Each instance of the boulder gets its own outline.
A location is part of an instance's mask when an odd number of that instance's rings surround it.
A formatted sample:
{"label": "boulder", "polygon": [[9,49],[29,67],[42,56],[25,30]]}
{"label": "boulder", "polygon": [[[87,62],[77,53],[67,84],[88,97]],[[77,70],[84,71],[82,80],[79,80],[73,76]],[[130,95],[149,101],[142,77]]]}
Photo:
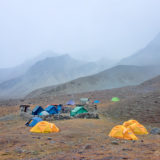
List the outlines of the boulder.
{"label": "boulder", "polygon": [[153,128],[150,132],[150,134],[159,135],[160,135],[160,128]]}
{"label": "boulder", "polygon": [[78,115],[74,116],[74,118],[80,118],[93,119],[99,119],[99,115],[97,113],[93,113],[87,112],[89,113],[76,114]]}

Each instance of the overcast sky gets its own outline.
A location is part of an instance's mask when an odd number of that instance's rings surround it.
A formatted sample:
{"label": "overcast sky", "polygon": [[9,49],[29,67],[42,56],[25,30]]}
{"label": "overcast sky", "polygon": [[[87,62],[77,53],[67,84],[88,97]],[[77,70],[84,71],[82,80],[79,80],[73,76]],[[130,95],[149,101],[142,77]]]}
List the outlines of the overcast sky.
{"label": "overcast sky", "polygon": [[84,58],[88,55],[86,58],[91,59],[106,57],[114,59],[122,58],[130,55],[141,48],[142,48],[160,32],[160,0],[0,0],[0,67],[9,67],[21,63],[25,60],[35,56],[46,50],[51,50],[62,53],[69,53],[77,57]]}

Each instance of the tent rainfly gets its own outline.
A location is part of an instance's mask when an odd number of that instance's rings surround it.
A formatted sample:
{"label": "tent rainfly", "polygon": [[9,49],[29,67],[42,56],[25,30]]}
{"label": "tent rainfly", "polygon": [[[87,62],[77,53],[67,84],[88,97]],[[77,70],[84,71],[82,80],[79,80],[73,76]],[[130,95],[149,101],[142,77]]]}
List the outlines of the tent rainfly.
{"label": "tent rainfly", "polygon": [[87,113],[88,111],[82,106],[79,106],[75,107],[72,111],[71,109],[70,116],[74,116],[78,114]]}
{"label": "tent rainfly", "polygon": [[121,100],[117,97],[114,97],[110,100],[113,102],[117,102]]}

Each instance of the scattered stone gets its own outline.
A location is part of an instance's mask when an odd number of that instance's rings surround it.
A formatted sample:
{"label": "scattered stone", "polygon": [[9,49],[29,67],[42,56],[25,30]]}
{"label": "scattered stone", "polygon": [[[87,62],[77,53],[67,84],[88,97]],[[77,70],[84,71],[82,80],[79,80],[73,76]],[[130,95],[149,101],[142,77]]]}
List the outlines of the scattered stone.
{"label": "scattered stone", "polygon": [[112,141],[111,144],[118,145],[120,144],[116,141]]}
{"label": "scattered stone", "polygon": [[122,151],[132,151],[132,149],[124,148],[123,147]]}
{"label": "scattered stone", "polygon": [[144,142],[144,140],[141,140],[141,142]]}
{"label": "scattered stone", "polygon": [[101,160],[113,160],[117,158],[118,157],[107,156],[109,157],[105,157]]}
{"label": "scattered stone", "polygon": [[49,143],[53,144],[57,142],[56,141],[52,141]]}
{"label": "scattered stone", "polygon": [[89,144],[85,146],[84,149],[91,149],[93,147]]}
{"label": "scattered stone", "polygon": [[88,112],[88,113],[77,114],[74,118],[80,118],[93,119],[99,119],[99,115],[96,113],[92,113]]}
{"label": "scattered stone", "polygon": [[20,154],[25,152],[26,151],[20,148],[16,148],[15,151],[15,152]]}
{"label": "scattered stone", "polygon": [[106,147],[102,146],[100,147],[103,149]]}
{"label": "scattered stone", "polygon": [[153,128],[150,132],[150,134],[159,135],[160,135],[160,128]]}
{"label": "scattered stone", "polygon": [[88,140],[94,140],[96,138],[89,137]]}
{"label": "scattered stone", "polygon": [[5,153],[0,154],[4,156],[5,155],[9,155],[9,152],[5,152]]}
{"label": "scattered stone", "polygon": [[52,140],[52,137],[49,137],[46,139],[51,140]]}

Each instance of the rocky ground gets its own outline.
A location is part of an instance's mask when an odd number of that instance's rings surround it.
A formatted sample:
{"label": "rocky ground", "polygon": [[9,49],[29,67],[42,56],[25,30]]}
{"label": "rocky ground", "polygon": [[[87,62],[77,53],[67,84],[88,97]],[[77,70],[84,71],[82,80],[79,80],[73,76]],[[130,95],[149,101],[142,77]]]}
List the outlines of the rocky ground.
{"label": "rocky ground", "polygon": [[[152,80],[139,86],[131,87],[126,87],[118,89],[99,91],[71,95],[57,96],[52,96],[34,99],[8,100],[4,101],[0,101],[0,160],[73,160],[121,160],[125,159],[136,160],[160,160],[160,129],[157,130],[159,134],[151,134],[143,136],[138,136],[139,140],[137,141],[131,141],[119,140],[107,137],[113,126],[121,124],[126,120],[133,118],[137,120],[147,128],[149,132],[155,127],[160,127],[160,97],[159,86],[160,82],[159,79]],[[76,119],[53,121],[60,129],[60,133],[40,134],[31,133],[29,128],[25,126],[26,121],[19,116],[19,104],[27,104],[31,105],[31,109],[36,105],[40,105],[44,107],[48,104],[65,104],[70,99],[74,99],[78,104],[81,97],[89,97],[92,101],[97,99],[102,102],[98,105],[98,112],[101,119]],[[113,103],[109,100],[115,96],[121,98],[120,102]]]}
{"label": "rocky ground", "polygon": [[[153,135],[139,136],[139,141],[129,141],[113,139],[108,137],[108,135],[113,126],[118,125],[122,121],[114,120],[110,117],[105,117],[102,115],[100,115],[100,119],[77,119],[69,120],[53,121],[60,129],[60,133],[42,134],[38,134],[29,132],[30,128],[25,126],[26,121],[22,119],[19,115],[19,106],[14,106],[12,107],[1,107],[0,120],[0,160],[20,160],[18,159],[26,160],[50,160],[54,159],[61,160],[72,160],[70,159],[81,160],[95,159],[100,160],[119,160],[123,159],[146,160],[160,160],[160,135]],[[107,107],[105,103],[98,106],[100,111]],[[153,125],[146,125],[146,128],[150,131]]]}

